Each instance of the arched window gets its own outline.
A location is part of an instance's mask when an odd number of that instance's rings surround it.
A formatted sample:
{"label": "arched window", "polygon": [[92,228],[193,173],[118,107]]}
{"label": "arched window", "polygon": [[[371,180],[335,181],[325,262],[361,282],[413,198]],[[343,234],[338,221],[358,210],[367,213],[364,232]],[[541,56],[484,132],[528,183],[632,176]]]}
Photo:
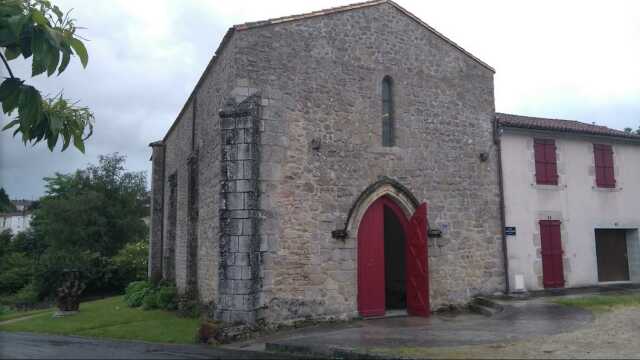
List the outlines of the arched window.
{"label": "arched window", "polygon": [[394,136],[393,95],[392,80],[390,76],[385,76],[382,81],[382,120],[382,145],[387,147],[394,146],[395,141]]}

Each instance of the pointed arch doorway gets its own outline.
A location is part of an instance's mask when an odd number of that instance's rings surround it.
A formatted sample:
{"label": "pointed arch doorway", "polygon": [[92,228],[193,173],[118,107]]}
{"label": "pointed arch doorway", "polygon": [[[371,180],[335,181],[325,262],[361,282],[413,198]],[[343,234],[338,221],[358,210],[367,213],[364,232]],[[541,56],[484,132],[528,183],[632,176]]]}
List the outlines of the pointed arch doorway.
{"label": "pointed arch doorway", "polygon": [[399,309],[406,309],[409,315],[429,316],[429,304],[427,250],[427,206],[425,202],[418,207],[409,220],[401,207],[389,196],[384,195],[373,202],[367,209],[361,219],[358,229],[358,311],[362,317],[383,316],[386,310]]}

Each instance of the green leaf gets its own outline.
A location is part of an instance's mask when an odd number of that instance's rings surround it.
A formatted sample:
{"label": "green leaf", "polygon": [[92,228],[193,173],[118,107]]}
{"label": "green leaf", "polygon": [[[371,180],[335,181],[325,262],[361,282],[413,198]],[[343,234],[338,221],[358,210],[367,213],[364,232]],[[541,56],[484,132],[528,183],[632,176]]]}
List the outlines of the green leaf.
{"label": "green leaf", "polygon": [[0,46],[3,47],[15,44],[16,40],[17,40],[15,36],[7,29],[3,28],[0,25]]}
{"label": "green leaf", "polygon": [[58,18],[62,18],[64,14],[63,13],[58,6],[53,6],[52,11],[55,13]]}
{"label": "green leaf", "polygon": [[49,26],[49,22],[48,21],[43,14],[39,10],[33,9],[32,8],[31,14],[31,18],[39,25],[44,27]]}
{"label": "green leaf", "polygon": [[69,50],[63,50],[63,54],[62,59],[60,66],[58,70],[58,75],[64,71],[68,65],[70,61],[70,54],[71,54]]}
{"label": "green leaf", "polygon": [[56,49],[51,49],[50,53],[49,60],[47,67],[47,75],[50,76],[55,72],[59,62],[59,51]]}
{"label": "green leaf", "polygon": [[87,68],[86,67],[88,63],[88,54],[86,48],[83,43],[79,39],[75,38],[72,38],[68,41],[75,52],[79,57],[83,67]]}
{"label": "green leaf", "polygon": [[11,95],[17,93],[19,93],[20,89],[20,85],[22,85],[22,81],[17,78],[8,78],[0,84],[0,101],[3,101]]}
{"label": "green leaf", "polygon": [[64,131],[66,132],[63,132],[63,146],[61,150],[61,151],[65,151],[68,147],[70,143],[71,137],[68,131]]}
{"label": "green leaf", "polygon": [[16,39],[17,39],[20,34],[22,30],[22,28],[27,19],[24,15],[20,14],[19,15],[15,15],[10,17],[6,19],[7,24],[9,28],[12,32]]}
{"label": "green leaf", "polygon": [[45,32],[47,39],[48,39],[50,44],[59,49],[62,49],[63,37],[62,33],[58,30],[48,27],[46,29],[45,27]]}
{"label": "green leaf", "polygon": [[77,130],[73,135],[73,141],[74,145],[77,149],[83,153],[85,153],[85,149],[83,139],[82,141],[82,136],[81,132],[77,132]]}
{"label": "green leaf", "polygon": [[48,136],[47,141],[48,147],[50,151],[53,151],[57,143],[58,138],[59,134],[57,133],[49,133]]}
{"label": "green leaf", "polygon": [[17,92],[12,93],[4,99],[2,101],[2,107],[3,111],[5,114],[9,114],[15,110],[18,106],[20,97],[20,91],[15,91]]}
{"label": "green leaf", "polygon": [[24,122],[32,126],[36,126],[39,122],[42,115],[42,98],[38,90],[31,86],[23,86],[22,91],[20,95],[19,110],[19,114],[21,119],[21,123]]}
{"label": "green leaf", "polygon": [[48,60],[48,47],[45,40],[42,31],[34,31],[32,40],[31,45],[31,49],[33,54],[32,69],[32,76],[36,76],[42,73],[47,70]]}
{"label": "green leaf", "polygon": [[25,59],[29,58],[32,54],[32,50],[31,45],[32,47],[33,27],[31,26],[27,26],[20,35],[19,43],[23,56]]}
{"label": "green leaf", "polygon": [[49,117],[49,128],[52,133],[59,133],[60,131],[63,127],[63,121],[58,117],[50,113],[48,119]]}
{"label": "green leaf", "polygon": [[3,131],[8,129],[14,126],[19,124],[19,120],[14,120],[10,122],[2,128]]}
{"label": "green leaf", "polygon": [[5,49],[5,55],[7,60],[12,60],[16,58],[20,55],[20,51],[18,47],[14,45],[15,46],[10,46]]}
{"label": "green leaf", "polygon": [[0,86],[0,100],[2,103],[3,112],[7,114],[11,113],[18,106],[21,90],[22,81],[17,78],[9,78],[4,81]]}

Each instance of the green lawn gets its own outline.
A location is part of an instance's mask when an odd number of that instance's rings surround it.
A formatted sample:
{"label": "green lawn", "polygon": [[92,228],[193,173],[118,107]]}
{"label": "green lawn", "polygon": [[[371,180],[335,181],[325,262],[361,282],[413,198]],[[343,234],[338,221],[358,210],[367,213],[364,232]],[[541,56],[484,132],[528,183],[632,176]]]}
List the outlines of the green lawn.
{"label": "green lawn", "polygon": [[11,310],[8,312],[1,315],[0,316],[0,322],[33,315],[45,313],[52,313],[52,309],[38,309],[40,310],[24,311],[19,311]]}
{"label": "green lawn", "polygon": [[582,297],[568,298],[554,300],[555,303],[563,305],[578,307],[597,312],[601,312],[610,310],[616,307],[625,306],[640,306],[640,294],[630,294],[628,295],[598,295]]}
{"label": "green lawn", "polygon": [[130,308],[123,302],[122,296],[82,303],[78,314],[69,317],[53,318],[51,309],[29,319],[0,326],[0,331],[13,331],[32,332],[67,335],[74,335],[120,339],[138,340],[167,343],[194,343],[197,330],[199,326],[199,320],[192,318],[182,318],[173,313],[160,310],[145,310]]}

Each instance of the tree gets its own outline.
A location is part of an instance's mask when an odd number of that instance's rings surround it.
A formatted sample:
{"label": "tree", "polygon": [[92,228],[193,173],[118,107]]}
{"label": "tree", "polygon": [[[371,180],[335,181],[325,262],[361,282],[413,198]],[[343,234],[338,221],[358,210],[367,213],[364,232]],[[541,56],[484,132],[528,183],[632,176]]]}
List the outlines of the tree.
{"label": "tree", "polygon": [[[634,133],[634,130],[632,128],[628,127],[627,126],[624,130],[625,132],[630,133]],[[635,134],[640,135],[640,125],[636,131],[635,129]]]}
{"label": "tree", "polygon": [[0,57],[10,76],[0,84],[0,100],[3,112],[8,115],[17,112],[16,118],[4,126],[3,131],[15,127],[14,135],[21,133],[23,142],[35,144],[46,139],[50,151],[54,149],[61,136],[63,152],[73,140],[74,147],[84,153],[84,141],[92,134],[94,118],[93,113],[86,107],[77,106],[63,97],[62,92],[52,97],[43,97],[38,90],[13,74],[8,62],[21,56],[25,59],[32,58],[32,77],[46,72],[47,76],[53,75],[57,69],[58,75],[66,69],[70,62],[72,56],[78,56],[83,67],[88,65],[88,53],[82,41],[76,32],[75,20],[69,17],[69,12],[64,13],[56,6],[45,0],[1,0],[0,6]]}
{"label": "tree", "polygon": [[0,187],[0,213],[5,212],[9,212],[16,211],[16,207],[15,206],[11,201],[8,195],[5,190],[5,189]]}
{"label": "tree", "polygon": [[126,244],[146,239],[148,230],[143,220],[148,214],[148,209],[145,204],[146,190],[146,175],[140,172],[127,172],[124,168],[125,157],[116,153],[100,157],[98,165],[91,165],[84,169],[71,174],[57,174],[53,177],[46,178],[46,195],[41,199],[39,208],[34,211],[32,226],[39,238],[46,239],[51,247],[57,249],[73,249],[91,251],[107,257],[112,257]]}

